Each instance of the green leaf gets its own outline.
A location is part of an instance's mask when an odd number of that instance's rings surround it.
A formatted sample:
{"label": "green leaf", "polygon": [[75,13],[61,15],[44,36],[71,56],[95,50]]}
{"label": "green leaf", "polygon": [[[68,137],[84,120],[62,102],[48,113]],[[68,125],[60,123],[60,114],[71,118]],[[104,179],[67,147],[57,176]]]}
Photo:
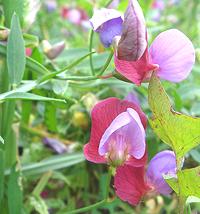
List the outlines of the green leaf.
{"label": "green leaf", "polygon": [[[37,61],[29,57],[26,57],[26,67],[30,69],[33,72],[40,74],[45,74],[49,73],[49,70],[40,63]],[[0,54],[5,57],[7,55],[6,51],[6,47],[4,45],[0,44]]]}
{"label": "green leaf", "polygon": [[164,177],[166,181],[175,192],[182,197],[186,198],[190,196],[200,197],[200,167],[196,167],[196,168],[182,170],[177,173],[178,179],[174,178],[171,178],[167,176],[164,176]]}
{"label": "green leaf", "polygon": [[35,210],[36,211],[40,214],[48,214],[49,212],[48,213],[48,208],[43,199],[42,198],[37,196],[38,197],[34,196],[30,196],[29,198],[30,204]]}
{"label": "green leaf", "polygon": [[21,25],[23,22],[24,5],[24,0],[2,0],[3,6],[5,17],[6,26],[9,27],[10,27],[11,20],[14,12],[16,12],[16,13],[18,16],[20,20]]}
{"label": "green leaf", "polygon": [[66,103],[66,101],[62,99],[57,99],[53,98],[45,97],[38,95],[30,93],[22,92],[13,92],[13,93],[6,96],[2,98],[0,96],[0,101],[13,100],[19,100],[17,99],[24,100],[29,100],[44,101],[52,101],[57,102]]}
{"label": "green leaf", "polygon": [[0,135],[0,141],[3,145],[4,144],[4,140]]}
{"label": "green leaf", "polygon": [[[26,165],[23,165],[21,170],[24,175],[27,176],[31,176],[41,174],[51,170],[56,170],[69,167],[79,163],[83,162],[85,159],[82,153],[73,153],[75,154],[70,154],[56,155],[48,159],[42,161],[38,163],[34,163]],[[6,176],[8,174],[10,174],[10,170],[6,170],[5,172]]]}
{"label": "green leaf", "polygon": [[200,143],[200,118],[196,118],[179,113],[174,111],[172,108],[169,98],[161,84],[158,78],[153,74],[150,81],[148,93],[149,95],[149,104],[153,115],[150,121],[151,126],[156,134],[158,135],[160,139],[173,148],[176,154],[177,158],[181,158],[190,150],[196,146]]}
{"label": "green leaf", "polygon": [[19,185],[19,172],[16,171],[14,166],[13,168],[12,166],[10,177],[9,175],[8,188],[8,198],[9,214],[21,214],[22,212],[22,192]]}
{"label": "green leaf", "polygon": [[11,31],[8,38],[7,53],[7,65],[8,69],[9,79],[10,84],[13,84],[18,85],[21,81],[22,80],[25,68],[26,61],[25,52],[25,47],[23,37],[20,26],[19,20],[16,14],[14,13],[12,18],[11,25]]}
{"label": "green leaf", "polygon": [[185,197],[191,196],[200,197],[200,166],[195,168],[183,170],[178,172],[178,180],[180,188],[180,195],[183,196],[187,196]]}
{"label": "green leaf", "polygon": [[55,105],[47,103],[46,102],[45,108],[45,112],[44,116],[45,120],[45,125],[47,126],[48,130],[52,132],[56,132],[57,130],[57,124],[56,111],[57,113]]}

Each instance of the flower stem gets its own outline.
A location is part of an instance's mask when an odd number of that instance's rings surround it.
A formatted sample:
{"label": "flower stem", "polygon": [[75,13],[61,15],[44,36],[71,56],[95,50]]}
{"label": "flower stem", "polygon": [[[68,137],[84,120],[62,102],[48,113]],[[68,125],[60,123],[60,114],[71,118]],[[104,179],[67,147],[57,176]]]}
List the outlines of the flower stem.
{"label": "flower stem", "polygon": [[110,54],[106,61],[106,62],[99,72],[97,76],[101,76],[105,71],[108,67],[113,57],[113,50],[111,50]]}
{"label": "flower stem", "polygon": [[178,204],[179,214],[183,214],[184,212],[185,205],[183,204],[185,204],[185,200],[183,196],[182,196],[180,183],[179,182],[179,172],[181,171],[182,165],[182,158],[177,158],[176,161],[177,167],[178,183],[178,190],[179,188],[178,193]]}
{"label": "flower stem", "polygon": [[[91,30],[89,40],[89,52],[93,51],[92,50],[93,44],[93,38],[94,32],[95,31]],[[93,76],[95,76],[95,72],[93,64],[93,59],[91,54],[89,57],[91,72]]]}

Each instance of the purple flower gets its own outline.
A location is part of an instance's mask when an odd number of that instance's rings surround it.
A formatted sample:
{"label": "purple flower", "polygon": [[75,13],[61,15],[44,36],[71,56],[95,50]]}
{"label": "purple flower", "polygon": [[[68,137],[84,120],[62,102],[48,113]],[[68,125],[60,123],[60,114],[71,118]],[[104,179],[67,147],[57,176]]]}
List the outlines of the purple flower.
{"label": "purple flower", "polygon": [[121,13],[113,9],[109,9],[103,8],[102,9],[94,11],[93,17],[90,20],[92,26],[94,31],[99,33],[100,39],[102,43],[105,47],[109,47],[112,44],[114,36],[115,37],[121,35],[122,31],[122,27],[123,19]]}
{"label": "purple flower", "polygon": [[134,92],[129,92],[131,93],[127,93],[129,94],[123,99],[126,100],[135,104],[140,105],[140,102],[136,93]]}
{"label": "purple flower", "polygon": [[43,143],[49,147],[54,151],[59,154],[65,153],[67,151],[67,147],[62,143],[58,140],[53,138],[47,138],[47,137],[43,139]]}
{"label": "purple flower", "polygon": [[147,173],[146,171],[147,183],[151,186],[152,186],[155,191],[162,194],[167,195],[171,193],[173,191],[172,190],[166,182],[163,177],[164,174],[169,174],[173,176],[176,176],[176,160],[174,152],[167,150],[160,152],[156,155],[154,157],[150,162],[148,166]]}
{"label": "purple flower", "polygon": [[57,6],[57,2],[54,0],[47,0],[45,3],[47,11],[50,12],[52,12],[56,10]]}

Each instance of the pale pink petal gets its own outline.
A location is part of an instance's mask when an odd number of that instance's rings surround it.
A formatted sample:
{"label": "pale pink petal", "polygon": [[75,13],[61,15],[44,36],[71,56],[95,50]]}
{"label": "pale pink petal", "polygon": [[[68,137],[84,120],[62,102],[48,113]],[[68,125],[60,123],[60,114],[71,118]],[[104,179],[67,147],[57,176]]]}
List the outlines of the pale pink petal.
{"label": "pale pink petal", "polygon": [[98,152],[100,141],[105,131],[116,117],[121,113],[126,111],[128,109],[126,108],[131,108],[135,110],[138,114],[140,118],[144,128],[146,128],[146,117],[144,113],[142,111],[139,106],[130,102],[124,100],[120,100],[116,98],[108,98],[96,104],[92,111],[91,115],[92,123],[90,140],[88,144],[84,147],[84,153],[87,160],[91,161],[96,163],[105,162],[104,156],[100,156]]}
{"label": "pale pink petal", "polygon": [[127,202],[132,205],[136,205],[138,204],[149,189],[149,188],[144,179],[144,167],[134,167],[126,165],[117,168],[116,174],[114,178],[114,185],[116,192],[117,196],[122,200]]}
{"label": "pale pink petal", "polygon": [[191,71],[195,61],[195,51],[193,46],[191,42],[188,37],[186,37],[183,33],[178,30],[174,29],[170,29],[158,35],[152,44],[149,50],[152,62],[159,65],[159,70],[158,68],[157,75],[162,79],[164,79],[173,82],[179,82],[187,78]]}
{"label": "pale pink petal", "polygon": [[121,153],[128,148],[129,148],[128,154],[138,159],[142,158],[145,152],[145,146],[146,148],[145,139],[145,132],[139,116],[137,112],[133,109],[132,108],[128,108],[126,112],[123,112],[116,117],[105,131],[100,141],[99,150],[99,154],[102,155],[106,154],[109,150],[109,144],[114,142],[115,150],[119,151]]}

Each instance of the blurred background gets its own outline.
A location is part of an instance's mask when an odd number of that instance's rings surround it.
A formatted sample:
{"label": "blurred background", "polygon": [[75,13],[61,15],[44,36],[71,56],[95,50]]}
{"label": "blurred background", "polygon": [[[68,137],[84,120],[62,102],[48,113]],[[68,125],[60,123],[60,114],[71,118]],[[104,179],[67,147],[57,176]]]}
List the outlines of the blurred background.
{"label": "blurred background", "polygon": [[[150,117],[151,113],[148,105],[147,94],[147,83],[139,87],[113,78],[101,80],[81,81],[65,80],[65,76],[89,76],[91,72],[89,60],[88,58],[58,78],[50,81],[34,89],[33,93],[44,96],[48,96],[67,100],[67,105],[49,102],[23,101],[17,102],[17,109],[15,113],[14,128],[17,134],[17,141],[19,148],[19,157],[22,167],[22,177],[24,194],[24,209],[29,213],[51,213],[62,214],[74,209],[92,204],[102,199],[105,194],[104,189],[107,173],[107,165],[95,165],[84,160],[82,152],[83,145],[88,142],[90,133],[90,112],[95,103],[102,99],[113,96],[124,99],[130,92],[133,99],[137,99],[146,114]],[[23,29],[24,33],[35,35],[38,39],[35,44],[27,45],[26,54],[53,71],[59,70],[89,52],[89,37],[91,29],[89,21],[95,9],[107,6],[124,12],[127,6],[127,0],[116,0],[112,1],[102,0],[26,0],[25,4]],[[200,116],[200,0],[139,0],[140,4],[143,10],[147,23],[149,43],[162,31],[172,28],[177,28],[186,34],[192,41],[196,50],[196,63],[191,74],[188,79],[178,84],[163,82],[164,86],[168,93],[176,110],[195,116]],[[174,193],[168,197],[159,196],[141,203],[138,207],[134,208],[114,197],[114,191],[111,190],[112,203],[103,208],[95,209],[88,213],[96,214],[101,213],[121,214],[144,213],[176,213],[177,201]],[[109,51],[102,46],[96,33],[94,33],[93,48],[96,52],[93,56],[94,69],[97,71],[101,69],[109,55]],[[165,144],[161,143],[148,125],[147,138],[149,160],[159,151],[167,148]],[[189,152],[186,157],[184,167],[188,168],[198,166],[200,162],[200,146],[197,149]],[[37,74],[27,71],[23,81],[37,79]],[[193,213],[200,212],[200,204],[192,204]],[[35,173],[31,170],[35,163],[42,163]],[[106,72],[110,73],[115,69],[112,62]],[[0,24],[3,25],[2,9],[0,9]],[[39,187],[39,197],[35,196],[34,191],[38,191]],[[45,166],[45,161],[49,161]],[[42,183],[42,188],[38,185]]]}

